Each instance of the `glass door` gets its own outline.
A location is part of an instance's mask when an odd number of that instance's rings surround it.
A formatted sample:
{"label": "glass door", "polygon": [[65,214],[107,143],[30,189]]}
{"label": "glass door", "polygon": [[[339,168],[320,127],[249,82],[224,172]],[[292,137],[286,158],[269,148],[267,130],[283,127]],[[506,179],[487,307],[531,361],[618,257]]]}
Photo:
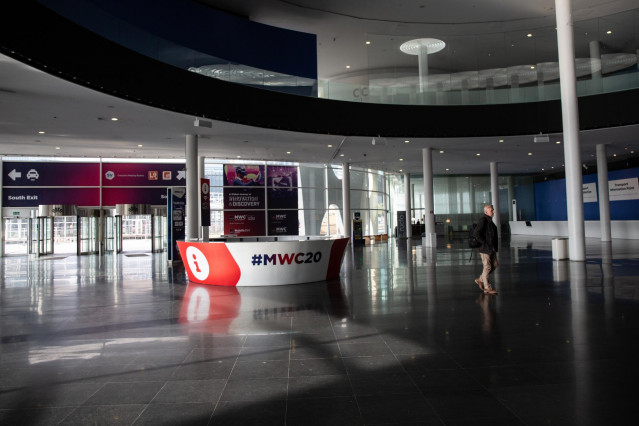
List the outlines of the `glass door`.
{"label": "glass door", "polygon": [[98,235],[99,217],[78,217],[78,255],[93,254],[98,253],[99,247]]}
{"label": "glass door", "polygon": [[54,249],[53,230],[53,217],[46,217],[40,216],[40,217],[28,219],[30,223],[29,230],[29,245],[28,250],[29,254],[34,254],[38,256],[53,254]]}
{"label": "glass door", "polygon": [[3,220],[4,232],[4,251],[5,255],[17,255],[21,254],[23,255],[29,253],[30,238],[29,237],[29,228],[30,224],[28,218],[9,218]]}
{"label": "glass door", "polygon": [[152,252],[155,253],[162,252],[166,250],[167,240],[166,234],[167,228],[167,220],[166,216],[152,216]]}
{"label": "glass door", "polygon": [[120,253],[122,250],[122,217],[118,215],[114,216],[106,216],[105,219],[104,231],[105,233],[105,252],[110,253]]}

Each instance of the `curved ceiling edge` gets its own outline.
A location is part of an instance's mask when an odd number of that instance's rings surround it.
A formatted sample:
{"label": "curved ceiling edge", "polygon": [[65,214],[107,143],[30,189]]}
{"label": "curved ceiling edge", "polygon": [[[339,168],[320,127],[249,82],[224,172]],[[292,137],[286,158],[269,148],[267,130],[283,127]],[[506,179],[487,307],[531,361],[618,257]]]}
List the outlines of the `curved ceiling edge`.
{"label": "curved ceiling edge", "polygon": [[[162,63],[129,50],[100,37],[65,19],[34,2],[12,2],[6,8],[6,17],[17,23],[12,28],[39,29],[35,31],[14,32],[5,26],[0,28],[0,47],[3,53],[72,82],[125,99],[189,115],[261,127],[310,133],[398,137],[470,137],[561,132],[561,106],[559,101],[520,104],[457,106],[419,106],[354,103],[290,95],[240,85],[206,77]],[[639,102],[639,90],[580,98],[580,122],[582,130],[639,123],[639,112],[626,106]]]}

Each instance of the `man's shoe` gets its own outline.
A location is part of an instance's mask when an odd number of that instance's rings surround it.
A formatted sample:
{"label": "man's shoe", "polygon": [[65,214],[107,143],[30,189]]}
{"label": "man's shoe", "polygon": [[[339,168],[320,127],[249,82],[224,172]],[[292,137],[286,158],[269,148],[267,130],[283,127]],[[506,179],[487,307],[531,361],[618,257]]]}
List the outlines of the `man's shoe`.
{"label": "man's shoe", "polygon": [[498,293],[499,292],[491,288],[487,289],[486,290],[485,288],[484,293],[493,295],[497,295]]}
{"label": "man's shoe", "polygon": [[484,291],[484,289],[482,281],[478,279],[474,279],[475,283],[479,286],[480,290]]}

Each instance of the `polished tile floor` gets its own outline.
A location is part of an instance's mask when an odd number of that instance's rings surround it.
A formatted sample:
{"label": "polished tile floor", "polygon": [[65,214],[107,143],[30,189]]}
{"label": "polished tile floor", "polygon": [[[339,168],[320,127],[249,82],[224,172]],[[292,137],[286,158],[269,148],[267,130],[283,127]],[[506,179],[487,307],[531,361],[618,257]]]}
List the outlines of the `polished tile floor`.
{"label": "polished tile floor", "polygon": [[552,261],[550,237],[514,237],[503,245],[494,282],[499,296],[483,296],[472,280],[479,275],[481,263],[461,241],[439,241],[437,250],[423,248],[418,240],[383,243],[351,249],[346,255],[340,280],[267,288],[231,288],[187,284],[182,268],[167,269],[163,255],[52,256],[44,258],[6,257],[0,260],[0,425],[63,424],[208,425],[518,425],[636,425],[639,375],[639,241],[614,240],[611,245],[587,239],[587,262]]}

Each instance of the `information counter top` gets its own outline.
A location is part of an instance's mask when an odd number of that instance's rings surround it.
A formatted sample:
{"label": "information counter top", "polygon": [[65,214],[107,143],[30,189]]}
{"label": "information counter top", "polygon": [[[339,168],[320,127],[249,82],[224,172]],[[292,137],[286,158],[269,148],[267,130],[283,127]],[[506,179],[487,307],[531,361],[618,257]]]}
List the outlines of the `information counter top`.
{"label": "information counter top", "polygon": [[262,242],[177,242],[189,280],[194,283],[229,286],[268,286],[304,283],[332,279],[338,277],[349,238],[327,240],[280,241]]}

